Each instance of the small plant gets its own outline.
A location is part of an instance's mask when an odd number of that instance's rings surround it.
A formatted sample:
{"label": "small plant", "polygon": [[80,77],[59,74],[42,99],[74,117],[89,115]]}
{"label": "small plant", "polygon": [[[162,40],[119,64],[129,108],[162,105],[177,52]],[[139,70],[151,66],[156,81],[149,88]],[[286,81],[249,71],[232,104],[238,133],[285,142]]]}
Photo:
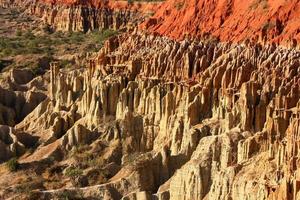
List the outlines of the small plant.
{"label": "small plant", "polygon": [[71,65],[74,64],[73,61],[69,60],[60,60],[59,63],[62,68],[65,68],[73,66]]}
{"label": "small plant", "polygon": [[72,199],[72,193],[69,191],[66,190],[62,192],[58,195],[59,199],[67,200]]}
{"label": "small plant", "polygon": [[32,186],[28,183],[23,183],[21,184],[16,187],[16,192],[18,193],[22,193],[29,194],[32,189]]}
{"label": "small plant", "polygon": [[269,6],[268,1],[266,0],[257,0],[255,1],[251,4],[249,8],[250,10],[254,10],[260,7],[260,5],[263,9],[267,9]]}
{"label": "small plant", "polygon": [[90,147],[87,145],[80,144],[78,145],[77,145],[73,148],[71,152],[71,156],[72,156],[83,153],[88,150],[89,150]]}
{"label": "small plant", "polygon": [[71,178],[75,178],[83,174],[83,170],[77,167],[69,167],[71,168],[67,168],[65,174],[67,176]]}
{"label": "small plant", "polygon": [[38,65],[34,65],[31,67],[30,68],[31,71],[34,76],[37,76],[43,73],[41,72],[43,71]]}
{"label": "small plant", "polygon": [[32,40],[36,37],[35,36],[30,29],[29,31],[28,31],[24,34],[24,38],[26,38]]}
{"label": "small plant", "polygon": [[266,30],[272,29],[275,25],[275,24],[271,22],[267,22],[263,24],[262,29],[263,30],[268,31]]}
{"label": "small plant", "polygon": [[184,5],[184,2],[177,2],[175,5],[175,7],[178,11],[182,9]]}
{"label": "small plant", "polygon": [[78,44],[84,41],[85,40],[85,36],[87,36],[82,32],[72,32],[69,34],[69,38],[71,42],[71,43],[75,43]]}
{"label": "small plant", "polygon": [[149,13],[145,16],[149,17],[153,17],[155,14],[155,12],[147,12]]}
{"label": "small plant", "polygon": [[53,32],[51,27],[49,26],[51,25],[45,24],[42,28],[42,31],[43,29],[44,33],[48,33],[49,34]]}
{"label": "small plant", "polygon": [[22,36],[22,30],[21,29],[17,29],[16,33],[16,37],[17,35],[18,37]]}
{"label": "small plant", "polygon": [[269,7],[268,1],[263,1],[262,6],[263,9],[268,9]]}
{"label": "small plant", "polygon": [[8,162],[7,160],[6,167],[7,167],[9,171],[13,172],[17,171],[19,167],[19,162],[18,164],[17,158],[14,158],[10,159]]}
{"label": "small plant", "polygon": [[83,193],[80,191],[79,191],[63,190],[62,192],[58,194],[58,199],[67,200],[76,200],[83,199]]}

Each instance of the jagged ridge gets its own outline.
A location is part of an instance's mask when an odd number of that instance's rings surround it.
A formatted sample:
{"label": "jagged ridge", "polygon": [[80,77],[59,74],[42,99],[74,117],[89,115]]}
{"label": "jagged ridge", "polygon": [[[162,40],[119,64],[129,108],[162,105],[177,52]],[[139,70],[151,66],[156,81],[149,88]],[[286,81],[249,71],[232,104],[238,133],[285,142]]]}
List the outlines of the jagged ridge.
{"label": "jagged ridge", "polygon": [[[264,46],[258,45],[239,45],[224,43],[198,42],[184,41],[179,43],[168,39],[139,33],[130,33],[109,39],[103,48],[95,58],[91,58],[87,68],[73,71],[60,70],[54,63],[50,71],[49,97],[44,101],[15,128],[39,138],[40,146],[32,155],[24,155],[19,161],[23,163],[40,162],[54,157],[59,160],[64,159],[70,150],[80,144],[89,144],[93,146],[100,142],[106,144],[110,151],[103,154],[105,161],[103,167],[112,162],[123,167],[105,184],[87,187],[80,190],[86,198],[97,196],[107,199],[129,199],[140,198],[151,199],[153,195],[160,199],[243,199],[247,197],[253,199],[296,199],[299,188],[288,183],[297,181],[297,138],[299,126],[299,75],[298,70],[300,53],[295,50],[287,49],[273,45]],[[61,191],[60,190],[42,192],[45,198],[51,198]],[[134,161],[130,162],[130,155],[138,155]]]}

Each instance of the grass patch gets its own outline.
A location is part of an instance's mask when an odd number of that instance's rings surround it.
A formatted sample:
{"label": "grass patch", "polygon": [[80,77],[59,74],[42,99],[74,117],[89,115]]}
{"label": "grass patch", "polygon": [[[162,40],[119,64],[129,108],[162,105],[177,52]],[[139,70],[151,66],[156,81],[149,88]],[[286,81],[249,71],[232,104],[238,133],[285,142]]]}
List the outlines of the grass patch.
{"label": "grass patch", "polygon": [[83,174],[83,170],[77,167],[69,167],[71,168],[67,168],[65,174],[67,176],[71,178],[75,178]]}
{"label": "grass patch", "polygon": [[16,193],[25,195],[25,199],[39,199],[40,195],[37,191],[33,191],[35,190],[44,188],[43,185],[43,181],[42,179],[38,179],[36,180],[32,180],[28,182],[24,182],[16,186],[15,191]]}
{"label": "grass patch", "polygon": [[[57,56],[70,55],[80,52],[95,52],[99,51],[102,47],[105,40],[119,33],[118,31],[111,30],[109,29],[101,31],[94,31],[90,33],[76,32],[60,32],[60,31],[52,33],[51,27],[45,26],[41,28],[45,32],[42,34],[34,34],[34,31],[32,30],[25,31],[20,29],[16,30],[15,34],[10,37],[0,36],[0,60],[3,59],[11,58],[15,59],[17,55],[18,56],[24,56],[22,57],[30,56],[31,58],[43,56],[53,57]],[[60,63],[62,67],[69,67],[73,65],[72,61],[65,60],[61,60]],[[26,67],[23,62],[21,61],[22,67]],[[3,68],[3,63],[0,63],[0,68]],[[12,66],[14,67],[19,64],[13,63]]]}
{"label": "grass patch", "polygon": [[101,166],[103,163],[103,159],[100,157],[99,156],[98,152],[91,152],[91,147],[87,145],[80,145],[76,147],[75,147],[72,152],[71,151],[70,157],[72,157],[77,161],[75,162],[81,163],[83,168],[93,167],[97,166]]}
{"label": "grass patch", "polygon": [[10,160],[6,162],[6,166],[7,168],[10,172],[14,172],[18,170],[20,166],[19,165],[18,160],[17,162],[17,158],[14,158],[10,159]]}
{"label": "grass patch", "polygon": [[57,195],[58,199],[65,200],[77,200],[81,199],[80,200],[84,199],[83,194],[81,191],[71,191],[65,190],[61,192]]}
{"label": "grass patch", "polygon": [[3,57],[22,55],[31,54],[38,54],[53,53],[53,48],[51,48],[51,40],[44,36],[36,36],[30,31],[28,31],[24,33],[20,31],[16,31],[16,36],[10,38],[6,37],[0,37],[0,58]]}

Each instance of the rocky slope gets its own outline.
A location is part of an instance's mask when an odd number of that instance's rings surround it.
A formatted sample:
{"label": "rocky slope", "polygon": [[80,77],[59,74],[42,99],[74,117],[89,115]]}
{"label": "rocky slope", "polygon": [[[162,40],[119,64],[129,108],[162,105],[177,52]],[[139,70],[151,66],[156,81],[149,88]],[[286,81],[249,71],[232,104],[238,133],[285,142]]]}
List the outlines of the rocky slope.
{"label": "rocky slope", "polygon": [[[208,32],[229,42],[221,42],[204,34],[201,39],[189,38],[179,41],[136,29],[134,24],[132,30],[109,38],[99,52],[86,55],[81,64],[63,68],[56,62],[52,62],[49,70],[37,76],[27,69],[14,69],[1,73],[0,86],[0,156],[0,197],[4,199],[85,199],[162,200],[223,199],[228,200],[251,199],[272,200],[299,199],[300,163],[298,157],[299,152],[300,108],[300,50],[279,46],[272,41],[283,41],[289,37],[289,31],[285,34],[264,35],[260,40],[270,41],[264,45],[249,39],[257,33],[253,24],[260,15],[251,18],[244,31],[241,21],[232,34],[228,34],[236,10],[240,7],[240,13],[246,12],[240,2],[234,1],[214,3],[210,0],[176,4],[176,11],[168,9],[171,1],[167,1],[160,8],[153,18],[142,25],[152,31],[179,39],[185,26],[194,37],[199,33],[193,29],[206,23]],[[45,19],[52,15],[56,8],[62,9],[55,15],[52,25],[55,29],[87,31],[94,28],[107,28],[104,24],[117,28],[128,27],[134,18],[130,7],[128,21],[116,22],[116,12],[101,14],[103,6],[110,10],[111,2],[98,5],[93,1],[88,5],[74,5],[78,2],[54,2],[49,14],[40,7],[47,4],[38,2],[30,5],[26,12],[40,10]],[[203,7],[215,16],[222,16],[221,22],[214,26],[217,17],[196,16],[194,25],[188,16],[190,6],[196,10]],[[266,9],[259,0],[256,8],[275,12],[275,3],[268,1]],[[166,27],[169,22],[160,20],[181,16],[182,24],[175,21]],[[290,17],[297,14],[292,11],[298,4],[283,4],[291,10]],[[289,30],[291,20],[288,16],[284,29]],[[99,21],[89,16],[104,16]],[[17,158],[14,170],[12,159]],[[261,14],[265,20],[270,14]],[[245,40],[239,44],[230,41]],[[291,31],[291,36],[296,36],[295,32]],[[296,47],[296,39],[291,44]]]}
{"label": "rocky slope", "polygon": [[118,1],[70,1],[49,1],[45,0],[37,1],[25,0],[27,1],[13,0],[1,0],[0,5],[3,7],[15,7],[25,9],[25,12],[43,19],[44,23],[50,25],[55,31],[81,31],[86,32],[94,30],[114,29],[115,30],[125,28],[129,28],[137,25],[137,23],[143,20],[146,15],[151,15],[159,4],[160,3],[147,3],[149,4],[139,3],[129,4],[125,1],[118,2]]}
{"label": "rocky slope", "polygon": [[282,0],[277,1],[271,0],[251,0],[247,1],[229,0],[219,0],[215,1],[205,0],[194,0],[190,1],[184,0],[169,0],[160,6],[154,17],[147,21],[144,25],[148,30],[177,39],[182,39],[187,36],[191,37],[204,37],[210,35],[219,38],[223,41],[242,41],[247,39],[251,39],[257,42],[275,42],[287,45],[291,45],[293,39],[300,41],[300,24],[298,20],[300,5],[299,1],[291,0],[286,1]]}
{"label": "rocky slope", "polygon": [[[299,51],[271,45],[264,46],[247,44],[241,45],[222,43],[182,41],[176,42],[165,38],[134,32],[109,39],[102,50],[96,55],[90,57],[86,68],[73,70],[61,69],[53,62],[49,74],[43,75],[49,78],[48,96],[14,128],[3,126],[0,130],[8,137],[2,138],[3,148],[7,150],[18,144],[24,151],[17,151],[21,165],[29,165],[35,163],[55,162],[59,166],[65,169],[69,153],[80,145],[89,145],[92,149],[100,148],[101,162],[100,167],[111,172],[104,184],[82,184],[88,187],[51,190],[45,189],[36,193],[42,198],[49,199],[57,197],[67,191],[73,194],[80,194],[82,198],[127,199],[289,199],[297,199],[299,189],[298,184],[298,164],[299,98]],[[24,136],[35,138],[37,147],[31,154],[25,150],[34,144],[25,144]],[[86,167],[73,163],[72,165],[82,168],[84,175],[80,176],[91,180],[90,172],[95,166]]]}

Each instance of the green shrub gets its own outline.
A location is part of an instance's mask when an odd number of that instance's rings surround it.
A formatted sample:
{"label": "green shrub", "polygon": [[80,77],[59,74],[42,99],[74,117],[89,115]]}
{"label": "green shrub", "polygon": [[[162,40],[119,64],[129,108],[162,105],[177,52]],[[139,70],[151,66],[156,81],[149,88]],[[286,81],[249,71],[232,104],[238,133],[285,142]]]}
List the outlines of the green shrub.
{"label": "green shrub", "polygon": [[68,191],[64,191],[60,193],[59,193],[58,197],[60,198],[58,199],[68,200],[73,198],[72,192]]}
{"label": "green shrub", "polygon": [[70,35],[69,40],[70,38],[71,43],[75,43],[77,44],[84,41],[84,40],[86,36],[83,32],[72,32]]}
{"label": "green shrub", "polygon": [[74,65],[73,61],[69,60],[60,60],[59,63],[59,65],[63,68],[71,67],[72,65],[73,63]]}
{"label": "green shrub", "polygon": [[65,175],[69,177],[74,178],[79,176],[83,174],[83,170],[77,167],[70,167],[66,169]]}
{"label": "green shrub", "polygon": [[7,48],[2,51],[3,55],[8,56],[12,54],[13,52],[13,50],[9,48]]}
{"label": "green shrub", "polygon": [[44,33],[48,33],[48,34],[53,32],[52,27],[51,29],[50,25],[46,24],[42,27],[42,29]]}
{"label": "green shrub", "polygon": [[32,67],[29,67],[32,72],[34,76],[37,76],[43,73],[43,69],[38,66],[39,65],[34,64],[32,65],[30,66]]}
{"label": "green shrub", "polygon": [[6,162],[6,167],[7,167],[9,171],[13,172],[17,171],[19,167],[19,162],[18,164],[17,158],[14,158],[10,159],[10,160]]}
{"label": "green shrub", "polygon": [[57,195],[58,199],[65,200],[75,200],[84,199],[83,194],[81,191],[74,191],[68,190],[64,190]]}
{"label": "green shrub", "polygon": [[35,38],[35,36],[30,30],[28,31],[24,34],[24,38],[29,39],[31,40]]}
{"label": "green shrub", "polygon": [[16,35],[17,36],[19,36],[17,37],[22,36],[22,30],[18,29],[17,28]]}

